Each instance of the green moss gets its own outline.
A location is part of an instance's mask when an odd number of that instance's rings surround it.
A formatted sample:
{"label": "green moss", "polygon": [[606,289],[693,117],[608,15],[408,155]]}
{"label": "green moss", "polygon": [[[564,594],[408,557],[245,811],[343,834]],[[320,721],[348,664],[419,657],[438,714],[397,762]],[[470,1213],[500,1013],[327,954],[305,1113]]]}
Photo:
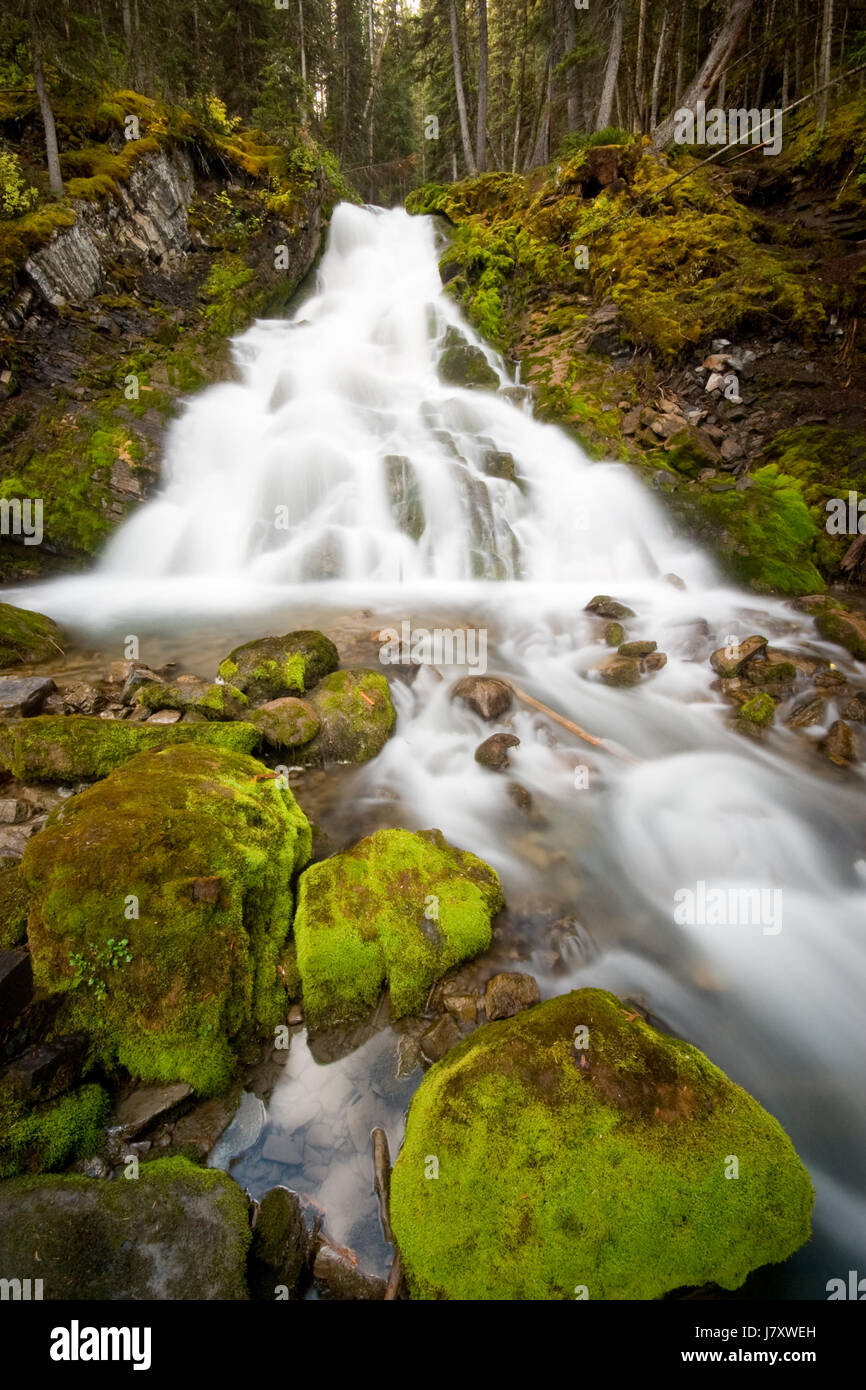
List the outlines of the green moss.
{"label": "green moss", "polygon": [[840,600],[828,599],[821,603],[810,605],[816,628],[823,637],[843,647],[859,660],[866,660],[866,620],[863,615],[852,610]]}
{"label": "green moss", "polygon": [[14,607],[5,603],[0,603],[0,668],[8,668],[20,664],[37,664],[62,654],[63,634],[56,624],[49,618],[39,613]]}
{"label": "green moss", "polygon": [[334,762],[364,762],[378,755],[395,727],[396,717],[387,680],[381,673],[368,670],[334,671],[323,679],[310,694],[309,703],[321,726],[314,737],[295,753],[301,763],[322,764]]}
{"label": "green moss", "polygon": [[384,985],[389,985],[393,1012],[397,1017],[420,1010],[434,981],[452,966],[488,947],[491,937],[491,919],[503,904],[498,877],[491,868],[475,856],[448,845],[439,831],[412,832],[398,829],[378,831],[347,851],[312,866],[301,876],[295,925],[298,967],[302,978],[305,1014],[313,1027],[363,1015],[375,1005]]}
{"label": "green moss", "polygon": [[103,1137],[102,1128],[110,1108],[109,1097],[99,1085],[87,1085],[33,1109],[28,1109],[25,1102],[0,1088],[0,1178],[8,1178],[24,1172],[51,1171],[61,1168],[76,1158],[89,1156],[97,1149]]}
{"label": "green moss", "polygon": [[[186,1081],[201,1093],[213,1093],[230,1079],[234,1043],[252,1029],[271,1027],[281,1019],[285,996],[277,971],[293,911],[292,875],[308,860],[312,841],[308,823],[292,797],[257,760],[213,748],[189,746],[138,755],[101,782],[68,801],[26,848],[20,869],[31,896],[29,939],[37,985],[61,997],[57,1030],[88,1032],[97,1057],[106,1067],[118,1063],[146,1081]],[[104,973],[101,990],[90,988],[74,961],[99,959],[120,936],[128,939],[131,961]]]}
{"label": "green moss", "polygon": [[[713,1282],[726,1289],[738,1289],[751,1269],[784,1259],[807,1240],[813,1194],[808,1176],[780,1125],[694,1047],[657,1032],[606,992],[587,988],[480,1029],[429,1071],[411,1103],[406,1134],[391,1180],[391,1217],[412,1294],[417,1298],[535,1300],[572,1299],[582,1285],[591,1299],[655,1299],[675,1289]],[[584,1046],[574,1048],[577,1027],[589,1030]],[[738,1161],[738,1178],[728,1178],[732,1157]]]}
{"label": "green moss", "polygon": [[196,685],[165,685],[154,683],[142,687],[136,694],[136,702],[150,710],[168,709],[201,713],[207,718],[221,721],[244,719],[249,707],[249,700],[243,692],[229,684],[200,682]]}
{"label": "green moss", "polygon": [[482,350],[469,344],[455,344],[445,348],[440,357],[438,367],[441,378],[444,382],[468,388],[496,388],[498,384],[498,377],[489,364]]}
{"label": "green moss", "polygon": [[339,654],[334,644],[321,633],[313,630],[301,630],[278,637],[267,637],[249,642],[235,649],[219,664],[219,676],[239,688],[255,703],[293,695],[301,695],[324,676],[335,670],[339,663]]}
{"label": "green moss", "polygon": [[28,899],[25,886],[19,875],[17,865],[6,868],[0,868],[0,949],[8,949],[16,946],[24,940],[26,933],[28,906]]}
{"label": "green moss", "polygon": [[289,696],[250,712],[249,720],[260,732],[265,742],[275,749],[294,749],[309,743],[321,727],[321,721],[310,703]]}
{"label": "green moss", "polygon": [[775,713],[775,703],[772,697],[766,692],[760,692],[743,704],[738,711],[738,720],[748,725],[763,728],[770,726],[773,722]]}
{"label": "green moss", "polygon": [[100,779],[138,753],[175,744],[198,744],[240,753],[250,753],[258,746],[261,736],[252,725],[241,722],[223,724],[214,722],[167,725],[152,725],[80,715],[60,716],[45,715],[32,718],[12,720],[0,725],[0,767],[8,769],[19,780],[56,782]]}

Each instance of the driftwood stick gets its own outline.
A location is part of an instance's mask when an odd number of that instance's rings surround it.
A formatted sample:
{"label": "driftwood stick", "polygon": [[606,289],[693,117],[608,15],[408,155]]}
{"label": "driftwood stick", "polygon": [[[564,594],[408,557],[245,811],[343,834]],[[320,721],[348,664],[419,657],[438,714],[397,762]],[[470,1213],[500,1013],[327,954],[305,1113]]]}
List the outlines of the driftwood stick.
{"label": "driftwood stick", "polygon": [[379,1204],[381,1222],[386,1240],[391,1244],[395,1245],[390,1219],[390,1175],[391,1167],[389,1146],[386,1132],[378,1126],[371,1131],[373,1151],[374,1177],[375,1189]]}
{"label": "driftwood stick", "polygon": [[637,765],[639,760],[605,740],[594,736],[577,724],[561,715],[546,705],[515,686],[512,687],[514,694],[525,703],[541,712],[584,741],[605,751],[633,765]]}
{"label": "driftwood stick", "polygon": [[402,1279],[402,1264],[399,1252],[395,1252],[388,1278],[384,1301],[396,1301]]}

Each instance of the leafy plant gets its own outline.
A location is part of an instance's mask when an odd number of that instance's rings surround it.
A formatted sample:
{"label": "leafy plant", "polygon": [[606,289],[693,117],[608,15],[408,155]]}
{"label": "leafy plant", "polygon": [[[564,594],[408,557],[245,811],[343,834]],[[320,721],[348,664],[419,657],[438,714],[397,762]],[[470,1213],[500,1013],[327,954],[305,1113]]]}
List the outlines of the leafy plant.
{"label": "leafy plant", "polygon": [[132,960],[128,938],[119,939],[109,938],[103,945],[91,947],[88,953],[74,952],[69,954],[69,963],[74,973],[72,985],[73,990],[84,983],[95,992],[96,998],[103,999],[107,992],[107,982],[104,975],[109,971],[117,970]]}

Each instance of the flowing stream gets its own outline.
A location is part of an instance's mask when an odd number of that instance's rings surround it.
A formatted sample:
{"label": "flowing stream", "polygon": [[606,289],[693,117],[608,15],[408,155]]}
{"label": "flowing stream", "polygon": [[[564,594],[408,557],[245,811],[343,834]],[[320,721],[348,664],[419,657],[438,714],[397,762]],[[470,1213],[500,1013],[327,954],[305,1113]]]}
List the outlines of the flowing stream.
{"label": "flowing stream", "polygon": [[[501,359],[478,339],[440,289],[441,233],[431,220],[345,204],[335,211],[315,293],[287,320],[258,322],[234,344],[239,380],[211,388],[190,401],[168,437],[162,492],[117,532],[94,573],[14,592],[10,600],[43,610],[116,657],[125,634],[138,634],[146,660],[174,659],[207,677],[237,640],[316,625],[333,635],[347,664],[378,665],[378,626],[483,631],[489,669],[635,757],[635,765],[588,746],[519,701],[498,725],[448,698],[451,682],[471,667],[421,668],[414,680],[391,679],[398,718],[396,733],[373,764],[300,779],[298,798],[341,847],[380,825],[434,826],[498,868],[510,906],[479,980],[504,967],[533,972],[546,998],[591,983],[637,1000],[664,1026],[695,1043],[780,1119],[813,1176],[817,1191],[814,1240],[785,1265],[751,1278],[747,1295],[821,1300],[827,1280],[865,1266],[863,987],[865,976],[863,770],[836,773],[811,747],[837,715],[803,735],[778,727],[760,744],[734,732],[707,657],[730,638],[760,632],[789,651],[822,656],[853,672],[842,652],[817,639],[809,619],[783,603],[733,590],[695,546],[675,537],[659,504],[625,465],[592,463],[562,430],[536,421]],[[372,1269],[387,1265],[372,1194],[368,1129],[384,1123],[396,1152],[405,1108],[422,1072],[398,1075],[399,1036],[385,1027],[348,1056],[321,1064],[298,1029],[262,1126],[247,1134],[232,1172],[257,1195],[280,1180],[310,1193],[326,1207],[333,1236],[356,1245]],[[668,664],[632,690],[607,688],[593,670],[609,652],[585,603],[602,592],[632,607],[627,637],[655,639]],[[752,925],[679,925],[674,894],[700,884],[762,890],[780,911]],[[502,389],[478,391],[443,384],[436,368],[450,329],[483,349]],[[499,726],[519,736],[509,775],[532,795],[531,814],[516,805],[507,782],[473,761],[476,746]]]}

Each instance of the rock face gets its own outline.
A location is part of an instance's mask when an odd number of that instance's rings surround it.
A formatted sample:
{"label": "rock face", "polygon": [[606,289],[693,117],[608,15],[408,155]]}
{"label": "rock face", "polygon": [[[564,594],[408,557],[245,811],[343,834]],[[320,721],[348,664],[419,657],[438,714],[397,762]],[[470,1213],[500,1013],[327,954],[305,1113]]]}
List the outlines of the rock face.
{"label": "rock face", "polygon": [[219,674],[226,681],[239,687],[255,704],[287,696],[302,695],[325,676],[336,670],[339,663],[339,654],[334,644],[319,631],[297,631],[278,637],[268,637],[247,643],[234,650],[220,663]]}
{"label": "rock face", "polygon": [[261,737],[257,729],[246,723],[203,723],[148,726],[138,723],[87,716],[61,716],[43,715],[0,725],[0,765],[22,781],[71,782],[95,780],[106,776],[136,754],[170,745],[193,744],[223,749],[230,752],[249,753],[258,746]]}
{"label": "rock face", "polygon": [[[813,1194],[809,1177],[780,1125],[695,1048],[656,1031],[605,991],[586,989],[550,1001],[504,1022],[485,1025],[428,1072],[410,1106],[406,1137],[391,1178],[391,1217],[411,1292],[417,1298],[532,1300],[572,1299],[581,1285],[591,1299],[657,1299],[671,1290],[713,1282],[727,1289],[738,1289],[751,1269],[785,1259],[808,1238]],[[428,1181],[428,1155],[438,1156],[438,1179]],[[730,1178],[732,1155],[738,1160],[738,1179]]]}
{"label": "rock face", "polygon": [[310,857],[310,826],[292,797],[253,759],[212,748],[190,746],[139,755],[101,782],[66,802],[47,828],[29,842],[20,870],[31,897],[28,934],[37,984],[61,997],[58,1018],[67,1031],[85,1031],[105,1064],[119,1062],[135,1076],[153,1082],[184,1081],[201,1093],[216,1091],[232,1074],[234,1041],[258,1027],[270,1027],[281,1018],[286,1000],[278,969],[293,910],[292,878]]}
{"label": "rock face", "polygon": [[453,966],[484,949],[490,944],[492,918],[504,903],[496,872],[476,856],[448,845],[439,831],[412,832],[395,829],[377,831],[346,852],[311,866],[300,878],[295,934],[306,1018],[313,1027],[364,1015],[375,1005],[384,986],[389,984],[393,1014],[399,1017],[421,1009],[432,983]]}
{"label": "rock face", "polygon": [[198,1167],[179,1157],[143,1164],[137,1181],[110,1181],[71,1176],[14,1179],[0,1187],[0,1264],[22,1279],[42,1279],[44,1300],[246,1300],[245,1258],[250,1239],[247,1197],[225,1174]]}
{"label": "rock face", "polygon": [[36,664],[62,654],[62,632],[52,620],[44,615],[15,607],[4,603],[0,603],[0,670],[25,663]]}

